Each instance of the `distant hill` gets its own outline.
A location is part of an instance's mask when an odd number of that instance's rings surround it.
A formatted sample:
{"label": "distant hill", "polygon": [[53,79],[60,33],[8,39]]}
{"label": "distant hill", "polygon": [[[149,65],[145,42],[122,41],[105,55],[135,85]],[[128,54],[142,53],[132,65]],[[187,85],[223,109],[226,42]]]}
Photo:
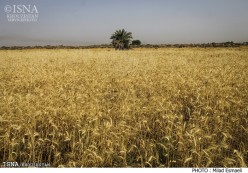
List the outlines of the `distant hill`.
{"label": "distant hill", "polygon": [[[231,41],[227,42],[219,43],[212,42],[214,43],[193,44],[150,44],[134,45],[130,47],[135,48],[175,48],[194,47],[199,47],[203,48],[214,47],[233,47],[248,46],[248,42],[239,43],[235,43]],[[0,50],[13,50],[32,49],[83,49],[102,48],[112,48],[114,47],[110,44],[103,44],[101,45],[80,46],[69,46],[63,45],[53,46],[49,45],[43,46],[4,46],[0,47]]]}

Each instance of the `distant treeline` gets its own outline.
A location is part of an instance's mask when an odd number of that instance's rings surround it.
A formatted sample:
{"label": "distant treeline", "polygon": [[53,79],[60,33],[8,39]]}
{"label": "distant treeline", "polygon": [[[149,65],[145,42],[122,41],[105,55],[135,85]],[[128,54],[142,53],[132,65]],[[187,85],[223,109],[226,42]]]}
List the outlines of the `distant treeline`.
{"label": "distant treeline", "polygon": [[[248,46],[248,42],[239,43],[235,43],[231,41],[230,42],[216,43],[212,42],[214,43],[195,44],[153,44],[149,44],[135,45],[131,45],[131,48],[183,48],[198,47],[202,48],[219,47],[233,47]],[[111,44],[103,44],[101,45],[82,46],[68,46],[64,45],[54,46],[49,45],[43,46],[4,46],[0,47],[0,50],[13,50],[32,49],[83,49],[102,48],[113,48],[113,45]]]}

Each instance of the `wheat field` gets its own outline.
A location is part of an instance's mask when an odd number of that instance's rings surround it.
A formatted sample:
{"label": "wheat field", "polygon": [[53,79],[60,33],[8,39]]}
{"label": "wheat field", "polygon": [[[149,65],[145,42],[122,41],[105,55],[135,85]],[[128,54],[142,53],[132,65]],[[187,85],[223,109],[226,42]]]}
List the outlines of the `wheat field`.
{"label": "wheat field", "polygon": [[248,159],[248,48],[182,48],[136,49],[128,51],[116,51],[112,49],[69,49],[47,50],[43,49],[29,50],[0,50],[0,163],[7,161],[26,162],[41,162],[50,163],[52,167],[247,167]]}

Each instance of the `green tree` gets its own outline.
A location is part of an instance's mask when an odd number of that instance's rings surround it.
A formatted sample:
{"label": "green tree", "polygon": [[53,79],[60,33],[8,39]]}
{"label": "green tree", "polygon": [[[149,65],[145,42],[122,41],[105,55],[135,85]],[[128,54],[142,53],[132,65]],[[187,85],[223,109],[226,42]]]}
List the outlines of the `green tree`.
{"label": "green tree", "polygon": [[121,30],[116,30],[114,34],[113,33],[111,37],[109,38],[112,39],[112,43],[116,50],[118,49],[119,50],[129,49],[129,47],[131,40],[133,37],[132,38],[132,34],[131,32],[127,32],[127,31],[123,29]]}
{"label": "green tree", "polygon": [[139,40],[133,40],[132,43],[132,45],[137,45],[137,46],[141,45],[141,41]]}

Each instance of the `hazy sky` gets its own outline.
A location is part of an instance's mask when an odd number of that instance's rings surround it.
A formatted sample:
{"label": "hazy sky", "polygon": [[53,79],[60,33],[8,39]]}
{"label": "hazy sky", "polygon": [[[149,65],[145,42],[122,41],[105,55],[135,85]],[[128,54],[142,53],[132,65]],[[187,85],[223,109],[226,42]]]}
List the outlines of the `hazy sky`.
{"label": "hazy sky", "polygon": [[[62,44],[67,45],[86,45],[111,43],[109,38],[116,29],[125,29],[132,32],[135,39],[139,39],[144,43],[158,44],[165,43],[192,43],[215,42],[223,42],[228,41],[241,42],[248,41],[248,0],[0,0],[0,46],[29,45],[58,45]],[[36,5],[39,15],[38,22],[8,22],[7,18],[7,14],[4,9],[6,5],[29,5],[27,4]]]}

